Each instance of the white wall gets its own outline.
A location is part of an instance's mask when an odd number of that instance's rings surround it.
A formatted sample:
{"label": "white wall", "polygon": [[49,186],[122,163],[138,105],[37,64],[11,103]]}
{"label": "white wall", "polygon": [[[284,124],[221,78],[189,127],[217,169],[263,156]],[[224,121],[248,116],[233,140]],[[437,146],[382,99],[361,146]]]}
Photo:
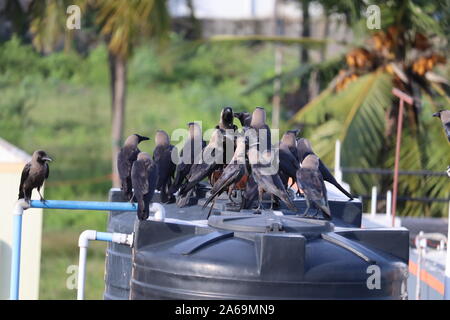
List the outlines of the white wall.
{"label": "white wall", "polygon": [[[22,160],[15,160],[5,153],[9,152],[0,147],[0,164],[0,299],[9,299],[10,275],[11,252],[12,236],[12,214],[15,203],[17,199],[22,169],[26,162]],[[29,209],[24,212],[23,221],[22,244],[21,276],[20,293],[20,299],[38,299],[40,268],[41,242],[42,218],[42,209]],[[37,192],[33,192],[33,199],[39,199]]]}

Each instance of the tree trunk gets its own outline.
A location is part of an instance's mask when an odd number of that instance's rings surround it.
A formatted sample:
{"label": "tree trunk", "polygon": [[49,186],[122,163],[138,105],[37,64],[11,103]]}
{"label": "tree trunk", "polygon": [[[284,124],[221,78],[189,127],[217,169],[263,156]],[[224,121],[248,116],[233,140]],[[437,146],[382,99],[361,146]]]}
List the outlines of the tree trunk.
{"label": "tree trunk", "polygon": [[[310,0],[301,0],[302,12],[302,28],[301,37],[310,37],[310,25],[309,6]],[[309,85],[308,81],[301,81],[299,91],[299,104],[302,108],[309,100]],[[300,65],[308,64],[309,60],[309,54],[308,49],[301,45],[300,50]]]}
{"label": "tree trunk", "polygon": [[202,26],[200,21],[196,18],[195,9],[193,2],[193,0],[186,0],[186,3],[190,13],[189,15],[189,19],[191,24],[190,26],[190,30],[187,35],[187,39],[192,40],[197,40],[202,38]]}
{"label": "tree trunk", "polygon": [[[274,93],[272,101],[272,128],[278,129],[279,127],[280,112],[281,106],[281,79],[277,77],[274,81]],[[275,34],[278,36],[284,36],[284,21],[279,15],[278,7],[280,3],[280,0],[275,0],[274,15],[274,20]],[[281,43],[275,43],[275,75],[280,76],[282,72],[283,54],[282,47]]]}
{"label": "tree trunk", "polygon": [[110,53],[111,88],[112,106],[112,125],[111,129],[112,145],[112,177],[113,187],[120,187],[120,179],[118,175],[117,162],[117,155],[121,147],[123,138],[124,122],[124,116],[126,93],[126,84],[127,68],[125,59],[112,53]]}
{"label": "tree trunk", "polygon": [[[309,96],[310,100],[311,100],[318,96],[320,92],[322,89],[322,81],[321,76],[317,70],[311,73],[309,93]],[[329,35],[329,14],[325,9],[324,16],[324,26],[323,39],[327,39]],[[319,56],[320,62],[325,62],[326,58],[327,45],[325,44],[321,49],[319,53],[321,54]]]}

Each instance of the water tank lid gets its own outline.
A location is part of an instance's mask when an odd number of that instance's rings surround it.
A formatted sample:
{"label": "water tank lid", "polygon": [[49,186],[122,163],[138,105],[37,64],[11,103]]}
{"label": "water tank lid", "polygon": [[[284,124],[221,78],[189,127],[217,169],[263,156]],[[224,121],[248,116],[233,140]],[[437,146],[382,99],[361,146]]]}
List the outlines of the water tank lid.
{"label": "water tank lid", "polygon": [[227,230],[238,232],[253,232],[257,233],[280,232],[309,234],[314,233],[316,234],[334,231],[334,225],[328,221],[316,219],[310,219],[291,216],[261,215],[247,215],[225,216],[216,216],[211,216],[208,221],[208,225],[212,227]]}

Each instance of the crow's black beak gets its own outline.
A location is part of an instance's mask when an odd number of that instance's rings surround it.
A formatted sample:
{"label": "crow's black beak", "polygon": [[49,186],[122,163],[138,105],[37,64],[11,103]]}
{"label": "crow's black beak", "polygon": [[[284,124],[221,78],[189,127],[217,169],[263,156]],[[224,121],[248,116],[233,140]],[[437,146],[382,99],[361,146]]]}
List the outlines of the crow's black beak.
{"label": "crow's black beak", "polygon": [[50,162],[54,161],[51,159],[53,158],[51,158],[47,156],[46,157],[42,157],[42,160]]}
{"label": "crow's black beak", "polygon": [[437,112],[432,115],[434,117],[440,117],[440,112]]}

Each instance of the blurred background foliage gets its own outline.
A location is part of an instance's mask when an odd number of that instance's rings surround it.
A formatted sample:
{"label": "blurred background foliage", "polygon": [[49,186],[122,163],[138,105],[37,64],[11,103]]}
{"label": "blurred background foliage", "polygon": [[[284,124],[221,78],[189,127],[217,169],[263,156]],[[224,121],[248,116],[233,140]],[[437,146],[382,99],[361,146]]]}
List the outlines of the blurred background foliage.
{"label": "blurred background foliage", "polygon": [[[157,129],[172,130],[186,127],[187,122],[202,119],[204,129],[216,125],[222,107],[229,105],[238,111],[253,110],[255,106],[264,106],[271,120],[275,81],[281,81],[280,129],[302,128],[301,135],[310,139],[316,152],[328,166],[333,167],[335,139],[342,140],[342,167],[393,169],[394,143],[398,102],[391,94],[392,87],[398,87],[416,98],[415,106],[406,107],[400,168],[406,170],[444,171],[449,163],[450,151],[439,121],[430,115],[440,109],[449,109],[449,75],[450,6],[448,0],[350,1],[279,0],[275,3],[293,3],[303,9],[318,5],[323,9],[324,32],[320,39],[311,37],[308,10],[302,12],[298,38],[285,38],[279,34],[270,38],[259,35],[202,38],[201,24],[193,12],[180,28],[170,21],[163,0],[142,1],[134,0],[130,11],[119,10],[111,1],[57,0],[33,1],[28,12],[23,12],[17,0],[4,0],[5,6],[0,8],[0,23],[3,16],[12,21],[12,32],[5,38],[0,31],[0,136],[30,153],[39,148],[45,149],[55,160],[45,190],[47,199],[106,200],[111,183],[112,120],[113,116],[111,83],[114,70],[111,61],[125,58],[126,109],[123,120],[123,137],[136,132],[152,137]],[[70,213],[53,210],[44,213],[41,298],[74,298],[76,294],[65,289],[65,267],[76,262],[76,243],[79,232],[86,229],[105,230],[106,218],[105,214]],[[446,177],[400,176],[399,194],[414,197],[449,199],[450,191]],[[356,195],[368,195],[375,184],[382,194],[392,188],[392,175],[350,174],[343,175]],[[400,215],[439,217],[447,213],[447,202],[400,201]],[[90,298],[102,298],[104,246],[94,247],[88,291]],[[351,41],[342,43],[344,50],[328,55],[325,48],[338,40],[330,38],[331,20],[336,19],[353,34]],[[70,1],[83,7],[82,37],[65,29],[66,8]],[[371,4],[380,5],[382,18],[380,30],[367,30],[365,10]],[[275,72],[274,48],[281,44],[283,52],[281,72]],[[152,141],[142,144],[141,150],[151,152],[154,146]],[[135,14],[146,16],[145,24],[136,21]],[[157,5],[155,17],[149,2]],[[120,11],[122,15],[114,16],[109,13]],[[378,211],[385,209],[382,200]]]}

